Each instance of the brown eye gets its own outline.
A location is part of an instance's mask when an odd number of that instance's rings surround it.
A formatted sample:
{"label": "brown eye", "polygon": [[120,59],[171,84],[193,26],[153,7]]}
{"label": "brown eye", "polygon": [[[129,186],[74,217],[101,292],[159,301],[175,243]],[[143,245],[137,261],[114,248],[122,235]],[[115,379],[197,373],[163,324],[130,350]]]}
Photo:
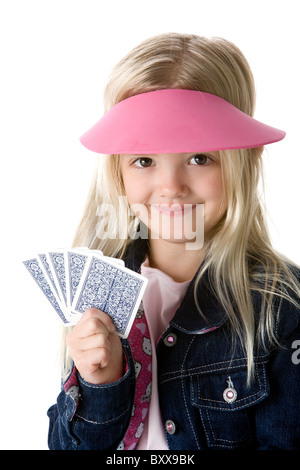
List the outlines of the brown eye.
{"label": "brown eye", "polygon": [[135,161],[135,164],[140,167],[147,168],[145,167],[150,167],[152,164],[152,159],[148,157],[142,157]]}
{"label": "brown eye", "polygon": [[190,161],[191,164],[202,165],[207,164],[210,159],[207,155],[201,154],[197,154],[193,156]]}

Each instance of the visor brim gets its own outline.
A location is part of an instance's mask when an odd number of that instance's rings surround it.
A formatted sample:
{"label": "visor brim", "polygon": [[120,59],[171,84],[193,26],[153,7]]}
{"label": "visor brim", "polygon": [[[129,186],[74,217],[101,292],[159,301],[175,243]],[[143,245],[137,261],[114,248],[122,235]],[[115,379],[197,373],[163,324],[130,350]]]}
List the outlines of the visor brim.
{"label": "visor brim", "polygon": [[170,153],[202,152],[259,147],[282,140],[285,136],[285,132],[265,124],[244,113],[222,98],[208,93],[191,90],[175,89],[164,89],[135,95],[116,104],[92,127],[80,138],[81,143],[89,150],[102,154],[147,154]]}

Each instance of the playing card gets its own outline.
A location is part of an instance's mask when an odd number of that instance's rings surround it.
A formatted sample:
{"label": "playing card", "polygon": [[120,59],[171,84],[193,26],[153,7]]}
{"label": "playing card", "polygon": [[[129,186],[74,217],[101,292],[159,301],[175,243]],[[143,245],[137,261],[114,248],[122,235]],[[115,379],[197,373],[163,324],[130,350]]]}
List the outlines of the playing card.
{"label": "playing card", "polygon": [[55,310],[59,317],[63,323],[65,325],[69,324],[69,320],[66,317],[62,309],[59,298],[57,296],[53,291],[50,286],[48,280],[45,275],[42,267],[39,262],[38,258],[33,258],[23,262],[28,271],[50,303]]}
{"label": "playing card", "polygon": [[51,304],[54,308],[60,319],[65,326],[76,324],[86,310],[92,307],[99,308],[112,317],[117,333],[122,337],[127,338],[147,284],[147,279],[125,267],[123,260],[104,256],[100,250],[91,250],[85,247],[76,248],[54,250],[44,253],[40,253],[35,257],[23,262],[29,272]]}
{"label": "playing card", "polygon": [[71,306],[85,266],[88,259],[88,254],[86,250],[74,250],[66,250],[64,255],[65,265],[66,292],[67,302],[68,306]]}
{"label": "playing card", "polygon": [[38,256],[38,261],[40,262],[40,266],[43,271],[43,272],[51,287],[54,291],[56,295],[60,300],[61,301],[62,300],[56,286],[53,275],[48,262],[47,257],[45,253],[39,253]]}
{"label": "playing card", "polygon": [[67,304],[70,310],[68,314],[72,317],[77,314],[71,308],[73,303],[74,297],[78,286],[84,271],[84,269],[92,253],[93,253],[106,259],[111,260],[111,262],[119,265],[124,266],[124,261],[114,258],[104,257],[100,250],[90,250],[87,248],[83,247],[70,249],[65,250],[64,254],[65,266],[65,280],[66,292]]}
{"label": "playing card", "polygon": [[50,251],[45,253],[46,257],[48,261],[49,267],[52,273],[56,287],[59,293],[60,297],[63,301],[65,306],[68,307],[67,297],[66,284],[65,261],[65,257],[64,250],[60,250]]}
{"label": "playing card", "polygon": [[117,264],[105,257],[97,256],[92,254],[87,264],[72,304],[72,310],[77,313],[84,313],[88,308],[95,307],[102,310],[110,316],[115,324],[116,330],[120,336],[126,338],[128,335],[147,284],[147,279],[123,266]]}

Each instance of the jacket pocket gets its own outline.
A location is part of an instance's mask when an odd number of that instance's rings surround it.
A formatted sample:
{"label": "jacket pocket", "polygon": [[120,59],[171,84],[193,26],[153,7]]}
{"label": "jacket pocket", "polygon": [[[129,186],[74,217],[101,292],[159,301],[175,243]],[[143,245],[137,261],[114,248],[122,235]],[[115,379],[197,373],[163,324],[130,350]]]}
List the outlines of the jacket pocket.
{"label": "jacket pocket", "polygon": [[199,410],[207,441],[208,447],[219,449],[232,449],[251,446],[255,444],[255,405],[266,398],[269,392],[269,388],[266,375],[264,360],[256,362],[254,376],[249,386],[247,386],[247,368],[245,359],[237,359],[232,361],[212,365],[211,369],[207,368],[192,376],[192,384],[191,393],[192,405]]}

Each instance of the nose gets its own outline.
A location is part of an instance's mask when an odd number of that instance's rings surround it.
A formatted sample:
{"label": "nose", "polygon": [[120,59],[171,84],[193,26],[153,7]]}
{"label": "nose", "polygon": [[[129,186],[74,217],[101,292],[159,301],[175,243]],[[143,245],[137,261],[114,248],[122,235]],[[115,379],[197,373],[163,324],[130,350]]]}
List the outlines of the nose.
{"label": "nose", "polygon": [[158,190],[160,197],[171,200],[178,199],[182,198],[187,196],[188,192],[188,187],[184,179],[182,171],[178,168],[167,167],[162,169],[159,173],[158,179]]}

